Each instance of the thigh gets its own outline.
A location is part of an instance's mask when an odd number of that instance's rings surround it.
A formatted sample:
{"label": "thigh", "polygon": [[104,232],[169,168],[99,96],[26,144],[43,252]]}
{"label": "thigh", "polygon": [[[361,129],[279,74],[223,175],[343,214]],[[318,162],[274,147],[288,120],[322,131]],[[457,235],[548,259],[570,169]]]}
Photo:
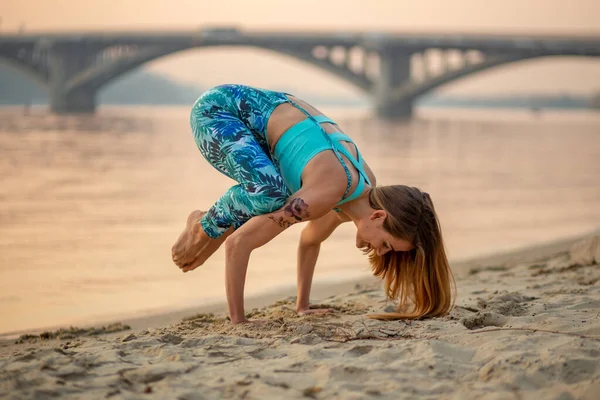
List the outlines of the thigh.
{"label": "thigh", "polygon": [[250,134],[244,125],[235,114],[235,105],[231,104],[230,100],[219,91],[212,89],[202,95],[192,108],[190,118],[190,122],[195,142],[203,157],[216,169],[230,178],[235,179],[232,175],[230,169],[225,162],[224,152],[231,143],[240,140],[243,135]]}
{"label": "thigh", "polygon": [[223,154],[222,163],[227,175],[240,182],[222,195],[202,219],[202,225],[206,233],[213,238],[219,237],[230,227],[238,228],[252,217],[272,212],[281,208],[291,193],[285,184],[282,177],[271,161],[260,147],[251,137],[233,142],[228,142],[223,146],[228,150]]}
{"label": "thigh", "polygon": [[204,94],[192,109],[191,122],[195,140],[200,151],[207,161],[222,173],[238,182],[250,195],[257,194],[279,198],[289,196],[289,191],[278,169],[273,162],[259,137],[235,114],[237,102],[221,90],[217,89]]}

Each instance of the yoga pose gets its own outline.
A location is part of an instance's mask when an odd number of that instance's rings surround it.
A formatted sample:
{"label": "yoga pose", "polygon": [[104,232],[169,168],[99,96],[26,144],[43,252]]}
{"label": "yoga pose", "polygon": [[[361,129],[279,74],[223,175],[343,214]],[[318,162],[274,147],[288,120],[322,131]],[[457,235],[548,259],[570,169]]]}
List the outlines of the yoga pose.
{"label": "yoga pose", "polygon": [[350,137],[343,133],[336,123],[305,102],[289,94],[239,85],[222,85],[209,90],[198,99],[191,110],[191,126],[197,146],[206,160],[219,171],[237,182],[206,212],[194,211],[189,215],[186,227],[172,248],[172,260],[185,273],[202,265],[224,242],[226,286],[229,316],[233,324],[247,322],[244,311],[243,291],[249,258],[253,250],[267,243],[291,225],[301,222],[308,222],[300,237],[297,266],[298,292],[296,308],[299,314],[324,312],[309,307],[310,288],[321,243],[342,223],[352,221],[357,227],[356,244],[368,256],[374,275],[384,279],[387,298],[398,303],[397,312],[370,316],[385,319],[433,317],[447,314],[453,305],[453,278],[445,252],[439,223],[430,196],[416,188],[402,185],[376,186],[376,178]]}

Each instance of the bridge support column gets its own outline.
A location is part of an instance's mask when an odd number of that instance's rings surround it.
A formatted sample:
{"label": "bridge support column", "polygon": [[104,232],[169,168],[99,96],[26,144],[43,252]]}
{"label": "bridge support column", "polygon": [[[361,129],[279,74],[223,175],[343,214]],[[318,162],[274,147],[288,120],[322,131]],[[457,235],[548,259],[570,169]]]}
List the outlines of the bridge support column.
{"label": "bridge support column", "polygon": [[96,97],[94,93],[83,91],[76,91],[69,93],[65,93],[61,91],[50,90],[50,107],[52,112],[59,114],[84,113],[93,113],[96,109]]}
{"label": "bridge support column", "polygon": [[84,69],[87,65],[87,61],[84,49],[75,46],[63,47],[53,47],[49,54],[49,85],[50,105],[51,111],[59,114],[78,113],[91,113],[95,111],[96,105],[95,92],[81,88],[69,90],[68,85],[69,80]]}
{"label": "bridge support column", "polygon": [[411,54],[391,49],[380,53],[380,74],[376,85],[375,96],[376,114],[381,117],[387,119],[391,119],[406,118],[412,116],[412,101],[408,100],[392,100],[390,95],[393,89],[411,80],[410,65]]}

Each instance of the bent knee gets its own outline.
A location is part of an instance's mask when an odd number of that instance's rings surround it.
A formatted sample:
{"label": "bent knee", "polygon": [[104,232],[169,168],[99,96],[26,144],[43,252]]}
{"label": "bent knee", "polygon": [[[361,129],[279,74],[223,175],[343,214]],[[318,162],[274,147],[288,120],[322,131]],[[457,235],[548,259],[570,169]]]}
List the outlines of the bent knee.
{"label": "bent knee", "polygon": [[212,123],[219,120],[224,114],[228,114],[234,117],[237,115],[237,111],[231,99],[231,93],[227,88],[218,86],[207,90],[199,97],[193,105],[190,112],[190,124],[196,138],[201,135],[211,134],[214,129],[209,129]]}
{"label": "bent knee", "polygon": [[203,92],[198,98],[195,102],[192,107],[193,110],[197,110],[209,108],[213,105],[219,102],[219,98],[223,95],[222,91],[217,87],[213,87]]}
{"label": "bent knee", "polygon": [[193,107],[201,107],[207,104],[214,104],[216,100],[221,103],[226,99],[232,98],[234,93],[239,90],[243,86],[235,84],[222,84],[211,88],[202,93],[196,101]]}

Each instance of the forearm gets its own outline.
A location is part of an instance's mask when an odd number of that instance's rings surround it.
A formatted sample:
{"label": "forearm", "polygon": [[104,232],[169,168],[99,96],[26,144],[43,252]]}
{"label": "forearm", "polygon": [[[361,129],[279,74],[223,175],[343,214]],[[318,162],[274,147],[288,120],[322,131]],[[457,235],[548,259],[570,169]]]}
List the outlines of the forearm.
{"label": "forearm", "polygon": [[[292,198],[282,209],[271,213],[253,217],[229,236],[225,242],[226,260],[226,289],[229,313],[232,323],[236,324],[245,321],[244,308],[244,286],[249,259],[252,251],[264,245],[293,224],[312,218],[319,218],[326,212],[331,205],[327,203],[312,202],[312,197],[308,197],[309,201],[305,202],[300,196]],[[310,290],[311,273],[304,278],[302,282],[308,282],[307,294]],[[314,258],[312,270],[316,261],[317,250]]]}
{"label": "forearm", "polygon": [[244,309],[244,289],[247,269],[251,251],[241,246],[236,245],[235,241],[228,241],[225,246],[226,250],[225,267],[226,293],[228,306],[228,312],[232,323],[235,324],[246,321]]}
{"label": "forearm", "polygon": [[309,306],[309,302],[312,280],[321,245],[333,232],[340,224],[349,220],[342,217],[337,213],[330,211],[325,215],[318,219],[311,221],[302,232],[298,249],[297,262],[297,280],[298,284],[297,291],[297,302],[296,307],[298,312],[307,310]]}
{"label": "forearm", "polygon": [[303,244],[301,240],[298,248],[297,263],[297,298],[296,307],[297,311],[304,310],[309,307],[310,294],[313,276],[320,249],[320,243],[314,244]]}

